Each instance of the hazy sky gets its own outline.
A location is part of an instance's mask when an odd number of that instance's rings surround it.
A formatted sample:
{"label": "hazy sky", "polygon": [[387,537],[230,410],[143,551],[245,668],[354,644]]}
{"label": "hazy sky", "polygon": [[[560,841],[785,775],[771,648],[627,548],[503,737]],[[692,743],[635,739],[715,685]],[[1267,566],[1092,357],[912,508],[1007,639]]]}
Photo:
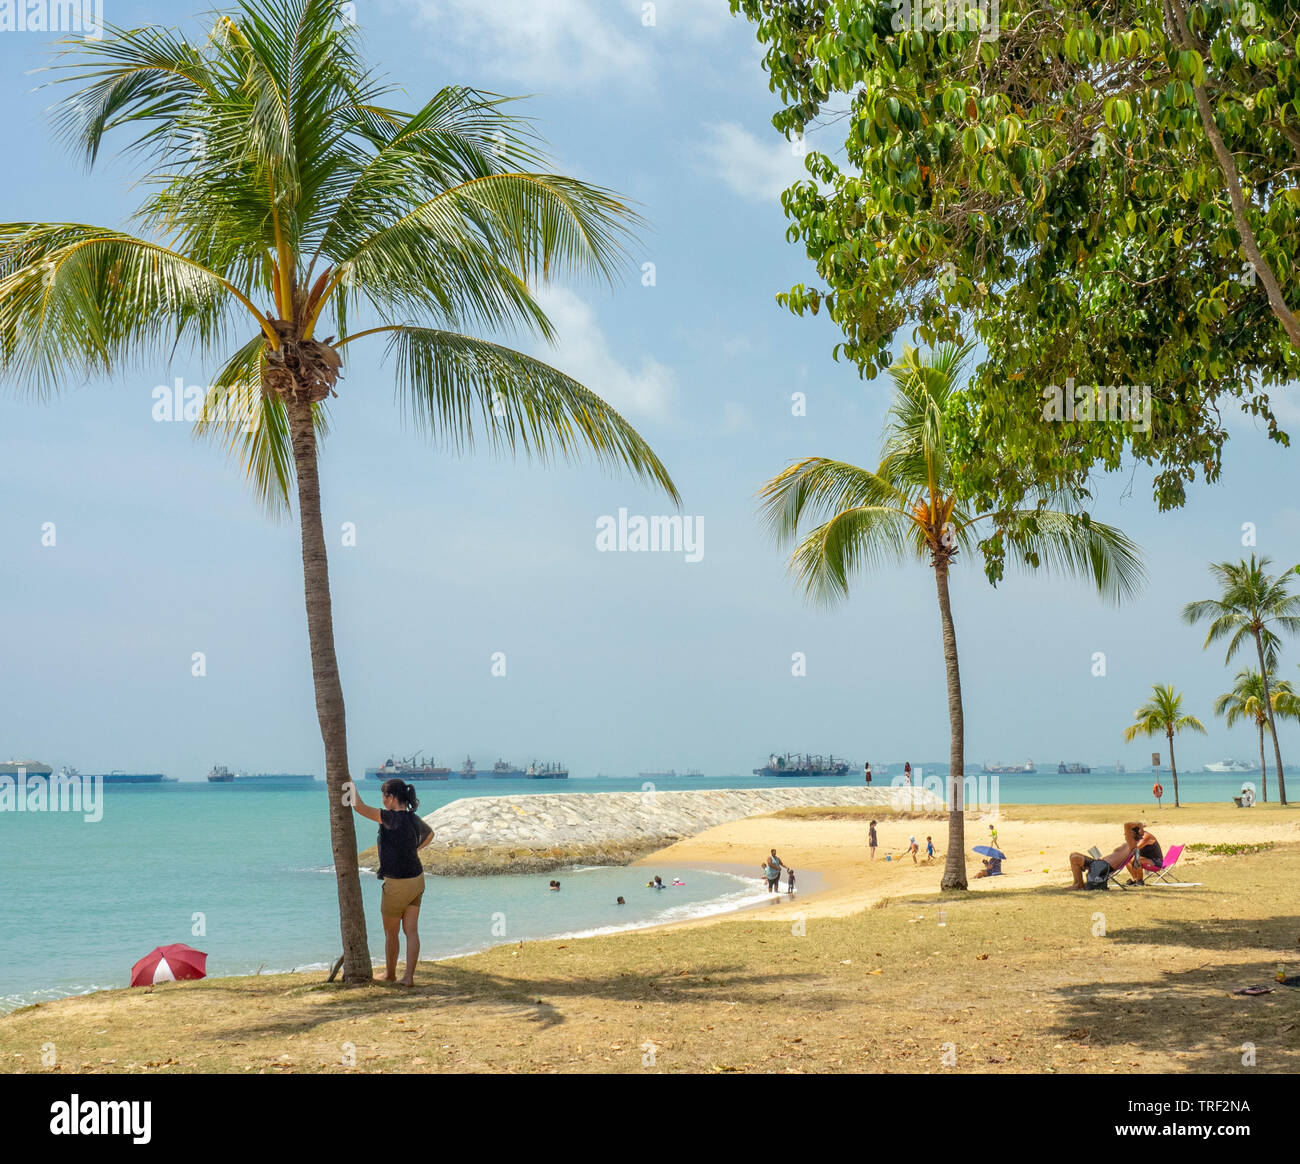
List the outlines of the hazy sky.
{"label": "hazy sky", "polygon": [[[817,453],[874,465],[887,392],[829,357],[838,332],[823,319],[798,320],[774,305],[775,293],[816,276],[800,248],[786,244],[778,192],[800,173],[800,161],[768,123],[774,106],[751,27],[728,16],[725,0],[659,0],[647,27],[640,0],[356,0],[371,59],[408,91],[412,109],[447,82],[524,95],[562,170],[609,186],[637,202],[649,225],[617,290],[554,286],[545,297],[562,338],[546,358],[619,405],[667,463],[702,534],[703,555],[597,551],[600,518],[675,513],[655,492],[582,465],[539,466],[439,451],[405,427],[377,346],[353,345],[320,467],[353,769],[421,748],[454,767],[461,759],[566,760],[575,775],[696,766],[709,773],[747,772],[773,751],[828,751],[877,762],[947,759],[946,693],[933,575],[920,565],[869,577],[837,612],[805,609],[754,515],[754,490],[793,458]],[[310,676],[297,527],[267,520],[219,449],[194,442],[188,424],[152,420],[155,385],[207,385],[215,368],[185,357],[67,389],[47,404],[0,395],[0,613],[0,752],[98,771],[119,766],[195,778],[217,762],[244,769],[324,771]],[[1144,764],[1164,742],[1123,744],[1120,733],[1154,682],[1174,682],[1211,734],[1178,741],[1183,763],[1258,755],[1253,729],[1225,730],[1210,709],[1235,672],[1177,617],[1184,601],[1212,595],[1207,562],[1243,557],[1241,523],[1255,522],[1259,551],[1288,566],[1300,559],[1295,457],[1238,420],[1218,487],[1194,486],[1186,510],[1159,516],[1143,472],[1104,481],[1098,515],[1122,526],[1145,547],[1152,583],[1142,599],[1120,611],[1103,605],[1082,584],[1016,576],[994,592],[970,562],[954,576],[953,603],[964,681],[968,760]],[[50,62],[51,38],[35,33],[0,34],[0,94],[7,109],[5,218],[123,224],[138,199],[129,158],[87,172],[50,137],[37,68]],[[106,19],[126,25],[189,22],[200,3],[107,1]],[[1299,681],[1300,645],[1288,645],[1282,673]],[[1300,746],[1300,728],[1286,727],[1283,754]],[[341,546],[342,523],[356,523],[356,546]],[[791,415],[794,391],[806,393],[807,416]],[[1300,430],[1294,390],[1281,411]],[[192,653],[206,654],[206,676],[191,675]],[[1094,651],[1106,652],[1106,676],[1092,675]],[[791,675],[794,652],[805,653],[807,676]],[[654,286],[643,286],[641,263],[654,263]],[[42,546],[43,524],[54,523],[56,545]],[[493,653],[504,652],[505,676],[493,676]]]}

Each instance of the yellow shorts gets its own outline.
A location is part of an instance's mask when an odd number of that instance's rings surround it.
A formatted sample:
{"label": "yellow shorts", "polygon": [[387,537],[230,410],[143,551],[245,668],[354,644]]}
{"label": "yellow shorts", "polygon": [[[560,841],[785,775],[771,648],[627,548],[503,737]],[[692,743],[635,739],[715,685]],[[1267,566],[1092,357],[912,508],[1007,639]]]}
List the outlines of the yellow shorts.
{"label": "yellow shorts", "polygon": [[425,876],[421,876],[403,879],[387,878],[382,882],[381,915],[387,918],[401,918],[407,908],[420,903],[425,887]]}

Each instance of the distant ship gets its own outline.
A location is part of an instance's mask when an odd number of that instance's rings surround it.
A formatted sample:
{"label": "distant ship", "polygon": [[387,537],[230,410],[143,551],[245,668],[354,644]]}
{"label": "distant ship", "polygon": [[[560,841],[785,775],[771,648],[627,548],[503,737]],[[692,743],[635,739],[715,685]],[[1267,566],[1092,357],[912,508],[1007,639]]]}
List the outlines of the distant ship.
{"label": "distant ship", "polygon": [[452,771],[446,767],[436,766],[431,763],[421,763],[418,758],[423,754],[417,752],[416,756],[395,760],[390,757],[381,767],[365,769],[366,778],[375,779],[399,778],[408,781],[432,781],[449,780]]}
{"label": "distant ship", "polygon": [[675,769],[661,772],[642,772],[637,774],[639,778],[645,780],[667,779],[676,778],[680,776],[688,778],[693,777],[700,777],[704,774],[698,769],[689,769],[682,773],[677,773]]}
{"label": "distant ship", "polygon": [[119,769],[105,774],[80,774],[76,768],[65,768],[60,769],[59,779],[67,778],[96,781],[106,784],[162,784],[178,782],[177,778],[168,777],[158,773],[143,774],[139,773],[127,773]]}
{"label": "distant ship", "polygon": [[461,779],[477,779],[476,767],[472,759],[468,755],[458,774]]}
{"label": "distant ship", "polygon": [[1058,764],[1058,774],[1088,774],[1092,771],[1089,766],[1078,763],[1068,763],[1062,762]]}
{"label": "distant ship", "polygon": [[1248,774],[1257,771],[1256,766],[1233,759],[1227,759],[1204,765],[1204,770],[1209,773],[1220,774]]}
{"label": "distant ship", "polygon": [[525,778],[532,779],[566,779],[570,776],[567,767],[560,763],[538,765],[534,761],[525,772]]}
{"label": "distant ship", "polygon": [[493,766],[492,775],[495,778],[524,778],[525,772],[500,758]]}
{"label": "distant ship", "polygon": [[225,765],[217,765],[207,775],[208,782],[226,784],[281,786],[313,784],[316,780],[316,776],[309,774],[274,773],[239,774],[230,772]]}
{"label": "distant ship", "polygon": [[1026,761],[1025,765],[1011,765],[995,764],[982,766],[982,772],[990,774],[1036,774],[1036,768],[1032,761]]}
{"label": "distant ship", "polygon": [[1127,770],[1124,764],[1117,762],[1115,766],[1115,772],[1118,774],[1126,774]]}
{"label": "distant ship", "polygon": [[848,762],[833,756],[823,757],[819,755],[789,754],[782,756],[771,754],[768,763],[762,767],[753,770],[754,775],[763,776],[823,778],[845,776],[849,770]]}
{"label": "distant ship", "polygon": [[19,759],[0,763],[0,777],[8,776],[17,778],[21,769],[28,777],[47,778],[53,774],[53,770],[50,766],[34,760],[23,760]]}

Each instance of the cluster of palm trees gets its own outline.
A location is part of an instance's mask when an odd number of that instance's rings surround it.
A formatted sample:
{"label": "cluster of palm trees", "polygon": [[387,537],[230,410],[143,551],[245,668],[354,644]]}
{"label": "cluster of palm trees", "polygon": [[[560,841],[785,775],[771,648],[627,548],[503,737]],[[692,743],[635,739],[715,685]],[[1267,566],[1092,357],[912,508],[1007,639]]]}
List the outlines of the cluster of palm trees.
{"label": "cluster of palm trees", "polygon": [[[1227,639],[1226,663],[1253,645],[1259,668],[1246,666],[1237,673],[1232,690],[1217,697],[1214,709],[1229,728],[1239,721],[1255,724],[1258,732],[1262,781],[1262,800],[1268,799],[1265,729],[1272,741],[1280,804],[1287,804],[1284,770],[1276,726],[1277,718],[1300,720],[1300,698],[1289,681],[1276,676],[1283,634],[1300,633],[1300,596],[1290,592],[1290,583],[1300,566],[1270,575],[1271,558],[1251,555],[1248,561],[1213,563],[1209,569],[1220,587],[1219,597],[1187,603],[1181,612],[1184,621],[1192,625],[1210,622],[1204,648]],[[1205,727],[1195,716],[1182,712],[1182,695],[1175,692],[1172,685],[1154,686],[1152,698],[1135,712],[1135,723],[1125,730],[1125,739],[1163,734],[1168,739],[1176,808],[1179,804],[1178,778],[1174,752],[1174,736],[1183,729],[1204,733]]]}

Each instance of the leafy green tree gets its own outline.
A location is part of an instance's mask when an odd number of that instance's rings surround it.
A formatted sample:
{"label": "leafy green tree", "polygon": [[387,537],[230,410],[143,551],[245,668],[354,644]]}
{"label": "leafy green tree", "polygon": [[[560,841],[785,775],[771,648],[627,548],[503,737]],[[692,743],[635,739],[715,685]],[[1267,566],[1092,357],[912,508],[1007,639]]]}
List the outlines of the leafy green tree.
{"label": "leafy green tree", "polygon": [[[1295,257],[1300,251],[1300,41],[1300,10],[1282,0],[1129,0],[1049,5],[1020,0],[950,6],[964,15],[933,21],[933,5],[885,0],[731,0],[732,10],[753,21],[779,108],[772,124],[789,138],[806,134],[808,177],[782,195],[791,239],[803,242],[819,280],[777,296],[795,314],[825,310],[845,334],[834,350],[871,378],[888,365],[898,329],[910,327],[928,344],[976,335],[988,352],[970,387],[982,406],[967,475],[984,500],[1009,510],[1042,483],[1083,496],[1092,470],[1118,468],[1125,451],[1155,468],[1155,494],[1161,509],[1183,504],[1187,481],[1218,478],[1226,433],[1220,413],[1238,402],[1266,420],[1271,437],[1288,444],[1271,410],[1269,389],[1300,374],[1300,294]],[[1151,415],[1134,422],[1108,398],[1104,422],[1044,423],[1053,394],[1095,386],[1150,386]],[[997,28],[981,29],[963,13],[980,8],[1001,15]],[[988,569],[998,575],[997,545],[989,545]]]}
{"label": "leafy green tree", "polygon": [[[968,349],[946,344],[926,355],[908,347],[890,372],[894,387],[879,465],[874,471],[818,456],[796,461],[760,489],[761,512],[780,545],[794,545],[789,568],[808,601],[826,606],[846,597],[855,574],[890,562],[927,563],[934,571],[947,683],[950,753],[949,841],[941,888],[958,890],[967,888],[963,817],[964,719],[957,646],[949,593],[950,568],[960,552],[972,550],[983,527],[991,526],[993,514],[968,507],[961,495],[963,464],[954,454],[954,434],[965,430],[967,405],[959,386]],[[1009,531],[988,529],[990,537],[1005,537],[1013,561],[1031,570],[1042,568],[1061,576],[1089,578],[1103,597],[1117,601],[1136,593],[1145,578],[1137,548],[1121,531],[1052,505],[1057,499],[1045,494]]]}
{"label": "leafy green tree", "polygon": [[1267,802],[1267,771],[1264,740],[1265,728],[1269,726],[1269,718],[1264,709],[1265,698],[1269,699],[1276,715],[1295,718],[1300,715],[1300,704],[1289,681],[1270,678],[1270,693],[1266,697],[1264,678],[1258,671],[1248,668],[1238,671],[1232,691],[1220,695],[1215,704],[1214,713],[1225,717],[1225,726],[1230,728],[1240,719],[1254,723],[1258,730],[1262,780],[1262,801]]}
{"label": "leafy green tree", "polygon": [[1163,734],[1168,740],[1171,771],[1175,794],[1175,807],[1180,807],[1178,776],[1174,751],[1174,736],[1178,731],[1189,730],[1205,734],[1204,725],[1194,716],[1182,713],[1182,694],[1174,692],[1172,685],[1161,686],[1153,685],[1153,697],[1135,711],[1135,723],[1124,730],[1123,736],[1126,741],[1131,741],[1138,736],[1152,737]]}
{"label": "leafy green tree", "polygon": [[1210,623],[1204,647],[1226,638],[1229,642],[1224,662],[1230,662],[1244,644],[1252,642],[1256,647],[1263,688],[1263,705],[1273,739],[1280,803],[1287,804],[1285,778],[1277,735],[1275,705],[1270,693],[1270,677],[1275,670],[1281,639],[1277,631],[1292,634],[1300,632],[1300,596],[1290,594],[1289,582],[1294,570],[1275,576],[1266,573],[1272,559],[1252,554],[1248,562],[1211,564],[1210,571],[1221,587],[1220,598],[1186,603],[1182,613],[1185,622],[1193,625],[1209,619]]}
{"label": "leafy green tree", "polygon": [[669,474],[639,435],[601,397],[543,362],[471,333],[479,329],[553,336],[534,294],[538,282],[559,271],[613,278],[636,217],[610,192],[547,170],[535,136],[503,98],[458,87],[442,88],[413,113],[389,104],[399,91],[377,79],[359,56],[357,33],[335,0],[241,0],[197,45],[166,28],[110,29],[105,39],[78,45],[60,77],[79,86],[58,108],[58,129],[93,164],[110,132],[127,133],[147,191],[133,232],[77,223],[0,224],[0,373],[40,393],[181,349],[215,367],[203,431],[226,442],[268,507],[283,509],[296,486],[312,669],[330,804],[330,835],[338,888],[345,982],[371,978],[352,816],[343,693],[335,651],[317,453],[350,345],[371,337],[388,342],[401,405],[430,433],[457,450],[478,443],[546,458],[592,452],[598,461],[657,484],[677,498]]}

